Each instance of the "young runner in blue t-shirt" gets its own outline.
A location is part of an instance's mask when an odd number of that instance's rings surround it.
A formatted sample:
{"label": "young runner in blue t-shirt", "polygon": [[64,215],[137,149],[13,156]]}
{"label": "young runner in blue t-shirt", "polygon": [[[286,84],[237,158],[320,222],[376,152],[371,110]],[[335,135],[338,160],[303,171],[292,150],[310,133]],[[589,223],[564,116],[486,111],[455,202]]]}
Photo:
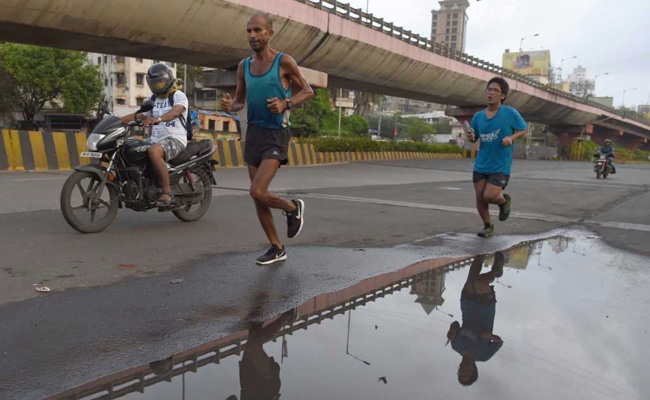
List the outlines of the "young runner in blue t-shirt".
{"label": "young runner in blue t-shirt", "polygon": [[511,171],[514,141],[525,134],[527,127],[526,123],[517,110],[502,104],[506,99],[509,91],[509,85],[503,78],[495,77],[489,81],[486,91],[487,99],[487,108],[475,114],[471,123],[471,128],[468,132],[468,139],[473,142],[480,139],[480,148],[474,164],[473,180],[475,188],[478,211],[484,223],[484,229],[477,235],[481,237],[494,236],[494,226],[490,221],[489,204],[497,204],[500,208],[499,220],[504,221],[509,217],[511,205],[511,196],[502,193],[508,183]]}

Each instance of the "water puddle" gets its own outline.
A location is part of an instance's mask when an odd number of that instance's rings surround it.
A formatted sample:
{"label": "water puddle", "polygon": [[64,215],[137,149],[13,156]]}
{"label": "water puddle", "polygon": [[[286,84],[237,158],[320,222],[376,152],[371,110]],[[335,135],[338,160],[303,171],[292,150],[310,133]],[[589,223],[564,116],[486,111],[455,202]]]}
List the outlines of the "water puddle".
{"label": "water puddle", "polygon": [[435,259],[414,264],[402,270],[367,279],[347,289],[317,297],[269,321],[257,321],[270,300],[262,289],[249,312],[245,330],[179,353],[169,352],[169,357],[97,380],[54,398],[97,399],[121,398],[130,400],[223,399],[405,399],[442,398],[465,399],[650,399],[650,382],[647,378],[650,321],[649,260],[606,247],[597,238],[584,234],[574,238],[560,237],[525,243],[505,251],[444,264]]}

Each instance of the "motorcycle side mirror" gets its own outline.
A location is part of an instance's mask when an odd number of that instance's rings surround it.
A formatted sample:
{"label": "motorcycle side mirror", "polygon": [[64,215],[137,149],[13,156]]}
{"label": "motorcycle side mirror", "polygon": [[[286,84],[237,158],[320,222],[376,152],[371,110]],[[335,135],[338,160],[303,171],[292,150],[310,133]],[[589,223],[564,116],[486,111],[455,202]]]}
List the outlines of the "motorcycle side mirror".
{"label": "motorcycle side mirror", "polygon": [[154,104],[152,100],[151,102],[151,99],[147,99],[143,101],[143,103],[138,111],[138,113],[145,113],[150,111],[154,108]]}

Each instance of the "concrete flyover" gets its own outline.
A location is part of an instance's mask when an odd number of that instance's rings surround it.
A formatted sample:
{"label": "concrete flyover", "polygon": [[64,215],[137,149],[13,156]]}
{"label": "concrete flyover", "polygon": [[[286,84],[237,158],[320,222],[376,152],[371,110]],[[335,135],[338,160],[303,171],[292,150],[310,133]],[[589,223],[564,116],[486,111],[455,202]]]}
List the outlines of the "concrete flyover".
{"label": "concrete flyover", "polygon": [[596,134],[600,127],[624,135],[637,136],[645,146],[650,135],[650,125],[645,121],[621,117],[615,110],[557,90],[465,54],[450,51],[429,40],[348,5],[330,0],[179,0],[162,4],[157,0],[126,1],[122,0],[29,0],[0,0],[0,40],[173,61],[233,70],[240,59],[250,54],[244,29],[247,18],[254,9],[264,11],[274,15],[276,35],[274,45],[277,49],[293,55],[301,66],[328,74],[330,85],[359,89],[459,106],[458,117],[466,116],[475,107],[484,103],[484,83],[495,75],[505,76],[510,82],[513,90],[508,103],[521,111],[527,119],[564,129],[569,137],[575,137],[574,130],[592,125]]}

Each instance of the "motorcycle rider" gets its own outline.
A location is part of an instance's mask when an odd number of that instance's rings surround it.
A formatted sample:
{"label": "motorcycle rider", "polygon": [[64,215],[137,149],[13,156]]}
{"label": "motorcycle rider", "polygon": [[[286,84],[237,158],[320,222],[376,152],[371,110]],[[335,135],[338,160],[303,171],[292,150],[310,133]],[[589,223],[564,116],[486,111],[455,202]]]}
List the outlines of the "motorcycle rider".
{"label": "motorcycle rider", "polygon": [[[149,144],[148,154],[161,190],[161,195],[156,203],[156,207],[167,207],[175,200],[170,185],[169,173],[166,162],[175,159],[187,146],[187,132],[180,120],[187,121],[188,105],[188,100],[186,96],[178,87],[171,68],[162,62],[153,65],[148,69],[146,77],[147,84],[153,95],[150,99],[154,100],[154,109],[145,113],[133,113],[122,118],[122,123],[127,124],[140,118],[146,117],[141,126],[146,127],[152,126],[153,130],[151,136],[143,141],[145,145]],[[170,103],[170,96],[174,97]]]}
{"label": "motorcycle rider", "polygon": [[612,169],[612,174],[616,174],[616,169],[614,163],[614,149],[612,145],[612,143],[610,139],[606,139],[603,146],[602,146],[600,150],[600,154],[604,155]]}

